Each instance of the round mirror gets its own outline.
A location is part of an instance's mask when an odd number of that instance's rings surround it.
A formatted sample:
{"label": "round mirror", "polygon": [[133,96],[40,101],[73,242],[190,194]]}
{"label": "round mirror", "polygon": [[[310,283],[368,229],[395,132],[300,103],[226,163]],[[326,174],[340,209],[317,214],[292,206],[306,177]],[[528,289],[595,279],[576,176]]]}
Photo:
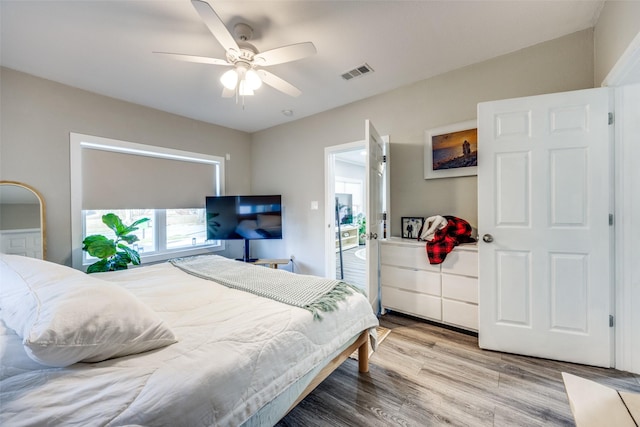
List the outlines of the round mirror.
{"label": "round mirror", "polygon": [[35,258],[44,259],[46,255],[45,220],[45,204],[43,198],[34,188],[22,183],[11,181],[0,181],[0,252],[11,254],[17,254]]}

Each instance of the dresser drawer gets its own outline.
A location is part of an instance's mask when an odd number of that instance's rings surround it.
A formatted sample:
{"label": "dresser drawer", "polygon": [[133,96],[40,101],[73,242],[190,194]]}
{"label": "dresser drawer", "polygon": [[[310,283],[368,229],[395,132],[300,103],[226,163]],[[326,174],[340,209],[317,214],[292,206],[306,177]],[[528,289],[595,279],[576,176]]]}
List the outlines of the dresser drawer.
{"label": "dresser drawer", "polygon": [[474,277],[461,276],[442,273],[442,294],[443,298],[446,298],[460,301],[478,304],[478,279]]}
{"label": "dresser drawer", "polygon": [[428,259],[425,245],[406,245],[382,244],[380,247],[380,258],[382,264],[421,269],[431,271],[440,272],[440,265],[431,265]]}
{"label": "dresser drawer", "polygon": [[441,264],[443,273],[449,273],[469,276],[478,277],[478,255],[477,250],[472,250],[456,249],[447,255],[443,263]]}
{"label": "dresser drawer", "polygon": [[434,295],[439,297],[441,294],[441,277],[439,273],[435,272],[398,267],[383,265],[381,267],[381,285],[422,293]]}
{"label": "dresser drawer", "polygon": [[382,302],[383,308],[388,309],[396,310],[403,313],[414,315],[418,317],[425,318],[438,321],[442,321],[441,298],[423,294],[416,293],[394,288],[387,287],[383,285],[381,289]]}
{"label": "dresser drawer", "polygon": [[478,330],[478,305],[444,299],[442,301],[442,308],[443,322],[464,328],[476,331]]}

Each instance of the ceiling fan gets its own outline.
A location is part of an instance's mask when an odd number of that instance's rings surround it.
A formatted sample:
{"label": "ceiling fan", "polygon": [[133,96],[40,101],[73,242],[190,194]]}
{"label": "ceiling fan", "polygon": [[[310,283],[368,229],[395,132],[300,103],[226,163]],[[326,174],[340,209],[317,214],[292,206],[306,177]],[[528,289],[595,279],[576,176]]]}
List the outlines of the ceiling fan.
{"label": "ceiling fan", "polygon": [[220,79],[224,87],[222,97],[231,97],[235,95],[246,96],[251,95],[264,83],[292,97],[296,97],[302,94],[300,90],[281,78],[262,68],[269,66],[298,60],[316,54],[316,49],[312,42],[306,42],[289,45],[260,52],[250,42],[254,30],[247,24],[239,23],[234,26],[235,39],[210,4],[202,0],[191,0],[192,4],[210,31],[226,51],[226,59],[222,59],[167,52],[154,52],[174,59],[191,62],[233,67],[223,74]]}

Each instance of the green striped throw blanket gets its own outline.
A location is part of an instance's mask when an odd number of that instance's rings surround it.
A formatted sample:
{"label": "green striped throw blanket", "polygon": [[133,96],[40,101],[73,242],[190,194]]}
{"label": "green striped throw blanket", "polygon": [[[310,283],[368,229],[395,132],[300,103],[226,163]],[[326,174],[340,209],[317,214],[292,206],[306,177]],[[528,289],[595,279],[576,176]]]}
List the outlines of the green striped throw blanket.
{"label": "green striped throw blanket", "polygon": [[192,257],[178,258],[170,260],[173,265],[188,273],[198,277],[214,281],[227,287],[252,293],[256,295],[308,310],[313,314],[315,319],[321,319],[320,312],[329,312],[337,309],[337,303],[355,292],[363,293],[359,288],[342,281],[307,275],[296,274],[286,271],[262,267],[228,259],[217,255],[204,255]]}

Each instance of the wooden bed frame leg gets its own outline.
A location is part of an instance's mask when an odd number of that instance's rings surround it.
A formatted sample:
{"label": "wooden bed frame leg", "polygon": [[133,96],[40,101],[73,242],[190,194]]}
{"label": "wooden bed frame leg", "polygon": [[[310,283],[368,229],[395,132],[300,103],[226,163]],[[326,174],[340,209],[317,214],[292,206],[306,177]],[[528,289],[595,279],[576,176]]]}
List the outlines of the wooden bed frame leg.
{"label": "wooden bed frame leg", "polygon": [[358,348],[358,358],[359,372],[364,373],[369,372],[369,338],[367,335],[367,338],[363,344]]}
{"label": "wooden bed frame leg", "polygon": [[368,330],[364,330],[359,336],[350,346],[332,360],[328,365],[323,368],[309,384],[287,411],[287,413],[290,411],[301,401],[319,384],[327,377],[358,348],[358,364],[360,373],[365,373],[369,372],[369,339],[370,339]]}

